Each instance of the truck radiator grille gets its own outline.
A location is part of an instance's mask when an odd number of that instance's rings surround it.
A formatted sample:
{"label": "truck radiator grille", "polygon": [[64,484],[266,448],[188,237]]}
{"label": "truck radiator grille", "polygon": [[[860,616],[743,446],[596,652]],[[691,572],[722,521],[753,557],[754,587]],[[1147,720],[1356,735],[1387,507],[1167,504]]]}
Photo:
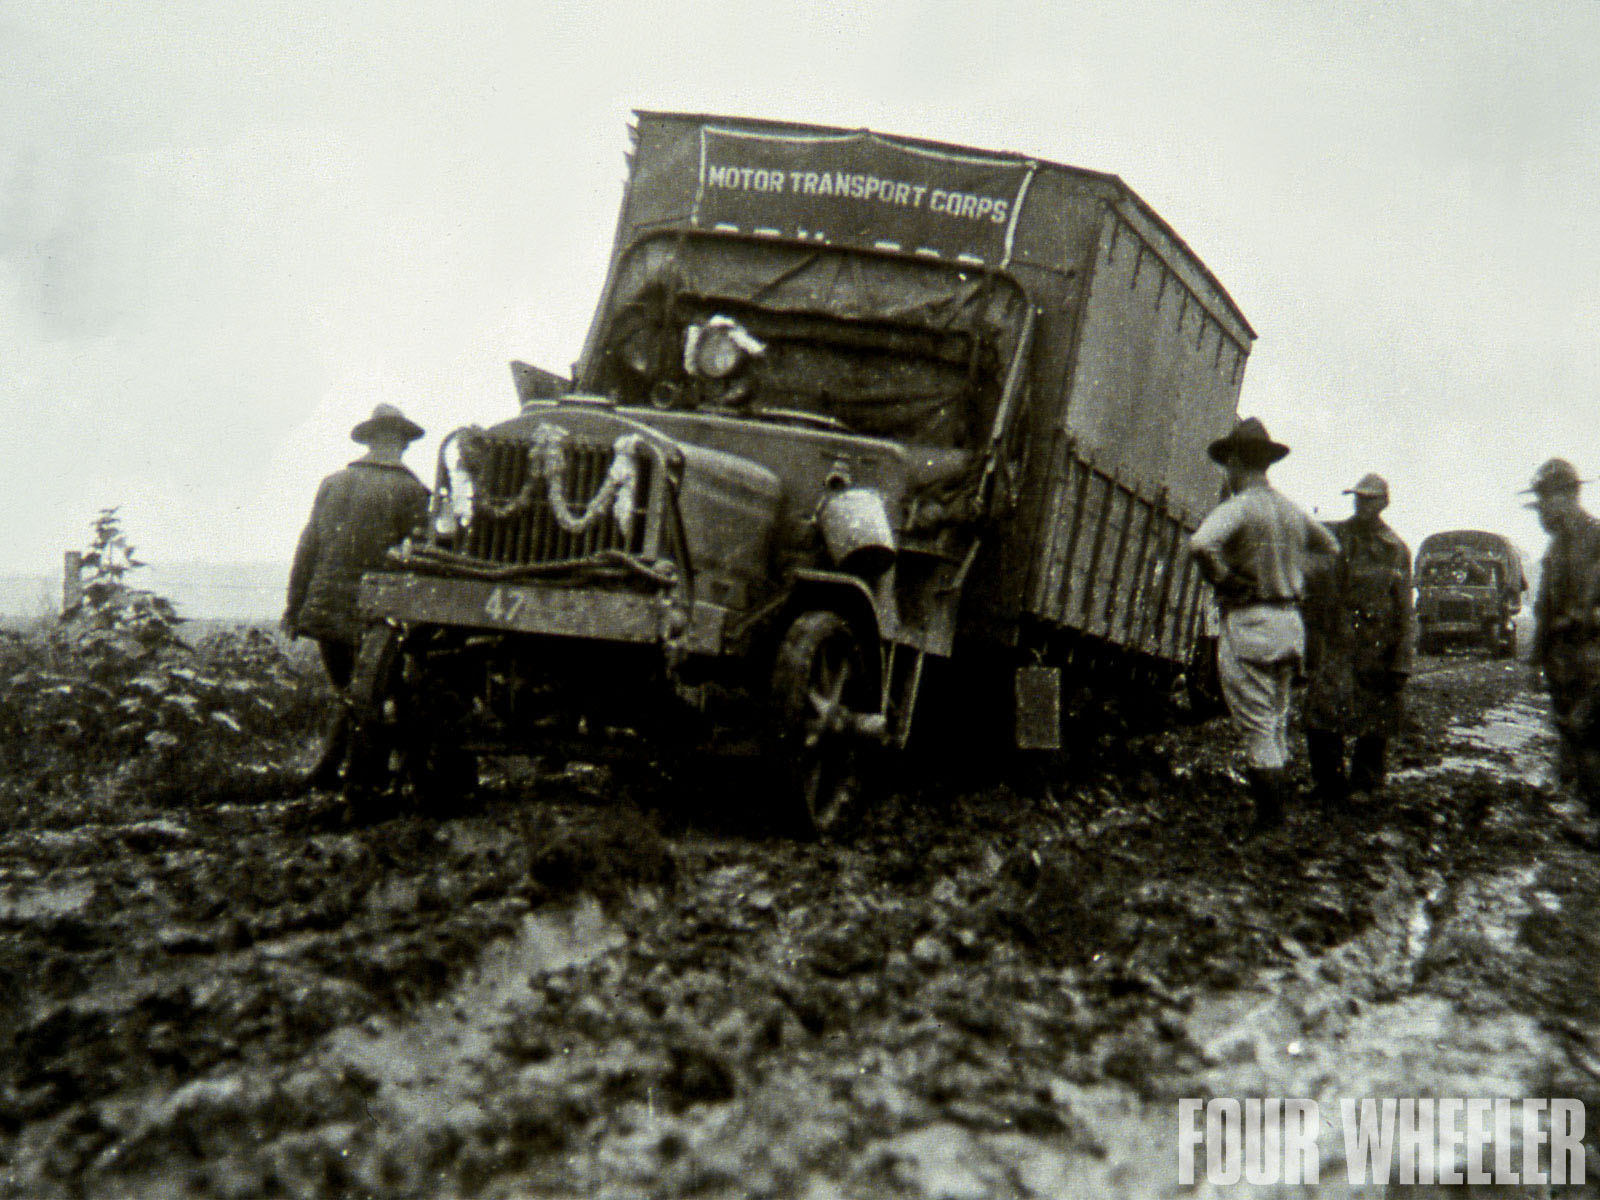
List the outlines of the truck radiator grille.
{"label": "truck radiator grille", "polygon": [[[646,534],[644,512],[638,510],[630,530],[625,535],[609,511],[588,530],[574,535],[561,528],[552,512],[541,483],[528,507],[501,518],[481,511],[471,522],[462,552],[471,557],[498,564],[523,565],[581,559],[611,549],[638,555],[642,550]],[[478,482],[482,494],[502,503],[518,495],[528,478],[528,443],[510,439],[484,439],[485,465]],[[575,441],[568,444],[567,501],[569,509],[580,513],[602,484],[614,454],[609,444],[590,444]],[[636,509],[643,510],[652,485],[653,457],[644,454],[639,461],[640,474],[635,493]]]}
{"label": "truck radiator grille", "polygon": [[1442,599],[1435,602],[1433,609],[1433,615],[1435,619],[1446,622],[1472,622],[1480,616],[1478,606],[1474,601],[1465,599]]}

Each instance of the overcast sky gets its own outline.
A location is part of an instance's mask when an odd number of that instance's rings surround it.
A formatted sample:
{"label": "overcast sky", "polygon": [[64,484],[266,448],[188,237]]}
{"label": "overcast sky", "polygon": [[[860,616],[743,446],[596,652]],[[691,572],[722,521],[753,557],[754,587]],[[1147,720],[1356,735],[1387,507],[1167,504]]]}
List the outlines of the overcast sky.
{"label": "overcast sky", "polygon": [[517,357],[563,370],[577,354],[601,280],[620,195],[628,113],[638,106],[864,126],[1046,157],[1120,175],[1183,235],[1231,291],[1259,333],[1240,403],[1294,449],[1275,475],[1285,490],[1330,517],[1349,512],[1341,490],[1372,469],[1392,482],[1391,521],[1412,544],[1433,529],[1471,525],[1505,531],[1537,555],[1545,540],[1515,494],[1543,458],[1560,453],[1600,476],[1600,0],[1457,0],[1020,3],[937,0],[885,4],[428,2],[381,6],[298,0],[164,0],[157,5],[5,0],[0,20],[0,477],[11,494],[0,572],[51,573],[100,505],[116,503],[149,560],[287,558],[320,476],[357,454],[346,433],[380,399],[398,403],[430,430],[409,461],[428,480],[437,439],[455,425],[499,419],[515,407],[506,361]]}

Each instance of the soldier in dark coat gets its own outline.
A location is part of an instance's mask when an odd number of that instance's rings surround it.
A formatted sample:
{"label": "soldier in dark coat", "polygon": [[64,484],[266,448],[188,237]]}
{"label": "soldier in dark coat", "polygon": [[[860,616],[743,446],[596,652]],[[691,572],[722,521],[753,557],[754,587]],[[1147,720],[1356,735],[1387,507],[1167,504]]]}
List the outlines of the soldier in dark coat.
{"label": "soldier in dark coat", "polygon": [[[1313,787],[1326,806],[1340,803],[1352,792],[1374,792],[1385,780],[1388,740],[1397,732],[1401,713],[1401,694],[1412,665],[1415,643],[1410,551],[1380,517],[1390,498],[1385,479],[1370,473],[1345,493],[1353,496],[1354,516],[1331,526],[1340,544],[1340,554],[1309,579],[1306,603],[1308,684],[1304,702],[1304,720]],[[1346,773],[1346,738],[1355,739]]]}
{"label": "soldier in dark coat", "polygon": [[1542,670],[1551,701],[1552,717],[1560,739],[1560,772],[1563,782],[1576,786],[1591,806],[1600,808],[1600,523],[1579,505],[1580,478],[1571,463],[1557,457],[1542,464],[1528,490],[1536,496],[1531,505],[1551,540],[1543,560],[1539,588],[1534,607],[1535,627],[1532,660]]}
{"label": "soldier in dark coat", "polygon": [[[402,460],[404,449],[424,431],[392,405],[378,404],[370,417],[353,428],[351,438],[370,447],[368,453],[321,482],[310,518],[301,536],[291,571],[282,629],[291,636],[315,637],[330,679],[340,690],[348,686],[361,633],[357,610],[357,594],[362,573],[382,567],[387,551],[425,521],[429,492]],[[308,782],[319,785],[333,782],[344,752],[343,708]]]}

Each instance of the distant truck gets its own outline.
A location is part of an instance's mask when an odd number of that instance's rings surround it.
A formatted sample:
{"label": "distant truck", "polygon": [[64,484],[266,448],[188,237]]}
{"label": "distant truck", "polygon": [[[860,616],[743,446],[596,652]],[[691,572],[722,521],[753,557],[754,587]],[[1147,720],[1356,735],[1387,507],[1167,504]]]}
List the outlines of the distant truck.
{"label": "distant truck", "polygon": [[609,271],[573,381],[513,363],[521,412],[496,426],[455,430],[442,446],[429,523],[362,585],[367,632],[355,673],[357,733],[347,774],[353,788],[383,788],[397,772],[420,789],[465,785],[478,749],[536,749],[639,732],[656,746],[746,748],[772,762],[764,803],[784,804],[815,831],[844,826],[861,796],[856,756],[868,746],[907,747],[929,692],[968,731],[999,713],[1022,747],[1060,746],[1064,689],[1093,685],[1157,697],[1183,673],[1196,646],[1203,591],[1184,541],[1216,499],[1219,476],[1204,447],[1231,427],[1253,331],[1220,283],[1158,215],[1116,177],[1038,160],[862,131],[681,114],[640,112]]}
{"label": "distant truck", "polygon": [[1413,568],[1417,591],[1416,612],[1419,650],[1433,653],[1451,644],[1476,646],[1496,657],[1510,657],[1516,650],[1515,616],[1522,608],[1522,597],[1528,586],[1521,553],[1506,537],[1485,531],[1459,530],[1434,533],[1419,544]]}

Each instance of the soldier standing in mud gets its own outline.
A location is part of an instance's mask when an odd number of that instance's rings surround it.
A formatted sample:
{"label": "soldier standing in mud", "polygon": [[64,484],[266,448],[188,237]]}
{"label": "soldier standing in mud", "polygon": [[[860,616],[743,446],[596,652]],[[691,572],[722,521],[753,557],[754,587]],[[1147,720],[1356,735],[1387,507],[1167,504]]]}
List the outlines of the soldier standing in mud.
{"label": "soldier standing in mud", "polygon": [[[1305,604],[1308,685],[1304,705],[1307,747],[1314,791],[1326,809],[1334,808],[1354,794],[1375,792],[1384,785],[1388,740],[1398,729],[1402,690],[1411,670],[1415,641],[1410,551],[1380,516],[1389,503],[1389,486],[1381,476],[1369,473],[1344,494],[1353,496],[1354,515],[1333,526],[1341,553],[1309,576]],[[1355,738],[1347,775],[1345,758],[1345,737]]]}
{"label": "soldier standing in mud", "polygon": [[1540,584],[1534,607],[1535,623],[1532,663],[1541,668],[1551,701],[1553,723],[1560,738],[1558,768],[1563,783],[1576,788],[1591,807],[1600,809],[1600,523],[1579,504],[1580,479],[1573,465],[1564,459],[1552,458],[1540,466],[1527,492],[1536,498],[1527,506],[1535,510],[1551,541],[1542,562]]}
{"label": "soldier standing in mud", "polygon": [[[351,439],[368,447],[368,453],[321,482],[310,518],[300,538],[289,579],[287,605],[280,627],[291,637],[315,637],[330,681],[342,691],[348,686],[361,633],[357,610],[357,594],[362,573],[382,566],[387,552],[425,520],[429,491],[402,461],[405,448],[425,432],[392,405],[379,403],[369,418],[352,428]],[[306,780],[307,786],[331,786],[337,782],[347,734],[347,709],[341,705],[325,741],[320,759]]]}
{"label": "soldier standing in mud", "polygon": [[1208,446],[1209,456],[1227,470],[1231,497],[1212,511],[1191,539],[1191,550],[1203,575],[1215,589],[1221,620],[1217,661],[1224,697],[1235,722],[1244,734],[1258,831],[1280,823],[1288,784],[1287,724],[1291,685],[1304,657],[1305,632],[1300,609],[1308,569],[1316,556],[1337,554],[1338,544],[1326,528],[1270,486],[1266,469],[1290,452],[1286,445],[1272,441],[1260,419],[1238,420],[1231,432]]}

